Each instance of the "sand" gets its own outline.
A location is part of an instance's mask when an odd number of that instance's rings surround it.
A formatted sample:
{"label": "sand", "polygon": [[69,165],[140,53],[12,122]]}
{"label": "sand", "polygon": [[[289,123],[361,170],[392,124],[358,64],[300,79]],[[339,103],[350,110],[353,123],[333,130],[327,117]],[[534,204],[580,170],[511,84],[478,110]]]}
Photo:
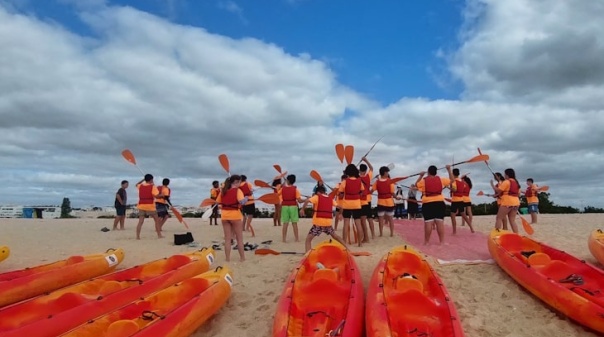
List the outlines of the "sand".
{"label": "sand", "polygon": [[[195,248],[173,245],[173,233],[183,233],[184,227],[172,218],[165,226],[165,239],[157,239],[152,228],[152,222],[148,219],[143,228],[142,240],[134,240],[136,219],[127,219],[125,231],[101,232],[102,227],[112,228],[112,219],[0,219],[0,245],[8,245],[11,249],[11,256],[0,264],[0,272],[51,262],[73,255],[95,253],[118,247],[125,249],[126,257],[119,270]],[[579,325],[559,316],[536,298],[522,289],[496,265],[483,264],[473,265],[439,265],[432,263],[445,283],[457,307],[467,337],[503,336],[596,336]],[[232,255],[235,261],[228,264],[234,271],[235,282],[234,291],[226,305],[192,336],[271,336],[272,318],[285,280],[300,259],[299,255],[260,256],[246,251],[246,262],[238,262],[237,254]],[[591,230],[604,226],[604,214],[553,215],[541,215],[535,230],[534,238],[566,251],[591,263],[597,264],[587,248],[587,239]],[[256,238],[250,237],[249,233],[243,234],[246,241],[258,243],[267,240],[273,240],[271,248],[280,251],[304,251],[303,242],[295,243],[290,229],[290,243],[281,243],[280,227],[273,227],[271,219],[254,219]],[[371,252],[372,256],[356,257],[366,288],[376,263],[391,247],[404,243],[400,237],[380,237],[361,249]],[[195,240],[204,246],[211,246],[213,240],[222,240],[222,226],[208,226],[208,220],[188,219]],[[494,224],[494,216],[475,217],[475,227],[480,231],[487,233]],[[310,219],[303,219],[299,225],[302,240],[310,227]],[[224,253],[218,250],[216,265],[225,265]]]}

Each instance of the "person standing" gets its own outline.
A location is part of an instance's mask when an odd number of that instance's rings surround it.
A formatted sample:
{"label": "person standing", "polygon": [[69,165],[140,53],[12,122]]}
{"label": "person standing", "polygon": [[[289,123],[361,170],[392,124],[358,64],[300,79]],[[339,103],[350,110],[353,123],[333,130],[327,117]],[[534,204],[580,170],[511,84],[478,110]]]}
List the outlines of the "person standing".
{"label": "person standing", "polygon": [[405,207],[404,206],[404,195],[402,187],[397,185],[396,190],[394,197],[394,202],[395,206],[394,217],[398,219],[402,219]]}
{"label": "person standing", "polygon": [[362,157],[362,161],[366,163],[359,166],[359,176],[364,188],[361,193],[361,224],[363,231],[364,243],[369,243],[369,232],[371,232],[372,239],[375,239],[375,230],[374,226],[371,202],[372,200],[372,196],[369,192],[371,188],[371,182],[373,175],[373,167],[366,157]]}
{"label": "person standing", "polygon": [[316,188],[315,193],[311,198],[305,200],[301,209],[300,210],[300,216],[304,216],[304,210],[309,202],[313,204],[314,215],[312,221],[313,225],[308,234],[305,241],[305,248],[306,252],[310,251],[312,242],[313,239],[323,233],[330,235],[334,239],[347,248],[347,246],[343,239],[339,236],[331,225],[333,213],[333,207],[336,206],[336,202],[326,194],[326,188],[322,185]]}
{"label": "person standing", "polygon": [[350,225],[350,218],[353,218],[355,228],[357,232],[358,247],[361,247],[363,239],[363,230],[361,224],[361,195],[364,187],[359,176],[359,170],[354,164],[350,164],[345,168],[344,173],[347,177],[344,181],[341,182],[338,192],[344,195],[342,204],[343,210],[343,237],[346,241],[349,237]]}
{"label": "person standing", "polygon": [[[274,205],[274,207],[273,222],[274,226],[282,226],[281,218],[282,214],[282,207],[281,203],[279,203]],[[273,191],[276,193],[280,193],[280,191],[282,187],[282,178],[279,176],[274,179],[272,183]]]}
{"label": "person standing", "polygon": [[160,230],[162,230],[163,226],[169,217],[168,211],[170,203],[171,190],[168,186],[171,181],[167,178],[162,179],[162,186],[158,187],[159,194],[156,196],[155,203],[157,213],[160,220]]}
{"label": "person standing", "polygon": [[282,234],[282,238],[283,242],[286,242],[287,236],[288,225],[291,221],[294,234],[295,242],[299,242],[299,233],[297,224],[299,220],[299,212],[298,203],[304,201],[301,197],[301,193],[295,185],[296,175],[291,174],[286,177],[285,185],[282,186],[279,192],[282,208],[281,212],[282,216],[281,221],[283,225]]}
{"label": "person standing", "polygon": [[[501,207],[502,195],[496,188],[497,187],[499,187],[500,183],[504,181],[505,179],[503,175],[499,172],[496,172],[494,175],[495,180],[497,181],[494,186],[494,187],[492,186],[494,193],[494,197],[496,198],[496,202],[498,210]],[[502,220],[502,225],[504,230],[508,230],[508,220],[506,216]]]}
{"label": "person standing", "polygon": [[383,228],[385,223],[390,229],[390,236],[393,237],[393,228],[394,202],[393,197],[395,190],[394,184],[391,182],[389,174],[389,168],[383,165],[379,170],[380,175],[377,181],[372,185],[370,193],[376,190],[378,194],[377,205],[377,210],[379,229],[379,237],[383,236]]}
{"label": "person standing", "polygon": [[247,200],[240,188],[241,176],[237,175],[233,175],[226,179],[221,190],[216,200],[217,204],[221,206],[221,221],[223,228],[225,244],[225,253],[226,261],[230,263],[231,247],[233,235],[237,242],[237,247],[240,257],[240,261],[245,261],[243,237],[243,228],[244,224],[242,214],[240,210],[242,204],[246,204]]}
{"label": "person standing", "polygon": [[[342,208],[343,200],[343,195],[340,193],[336,193],[335,197],[336,201],[336,209],[334,223],[334,230],[338,231],[337,230],[339,221],[343,221],[342,211],[343,213],[343,206]],[[341,177],[341,181],[336,185],[335,190],[338,191],[342,182],[348,177],[344,173]]]}
{"label": "person standing", "polygon": [[531,178],[526,179],[527,184],[527,188],[524,194],[526,198],[528,206],[528,211],[531,217],[531,224],[537,224],[537,215],[539,211],[538,206],[539,202],[538,195],[538,189],[534,182],[535,181]]}
{"label": "person standing", "polygon": [[428,176],[424,178],[425,171],[421,172],[415,184],[422,193],[422,212],[424,220],[424,232],[425,236],[424,245],[428,245],[433,228],[436,228],[441,246],[445,241],[444,231],[444,220],[446,208],[442,192],[445,187],[450,186],[453,176],[451,169],[451,165],[447,165],[446,168],[449,174],[449,178],[441,177],[437,176],[437,167],[432,165],[428,169]]}
{"label": "person standing", "polygon": [[[212,182],[212,187],[210,191],[210,198],[215,201],[220,193],[220,189],[219,182],[215,180],[215,181]],[[214,222],[217,227],[218,225],[217,221],[219,216],[219,212],[218,211],[219,207],[214,206],[212,210],[212,213],[210,217],[210,227],[212,224],[212,219],[214,219]]]}
{"label": "person standing", "polygon": [[158,238],[163,238],[161,232],[160,223],[155,206],[154,199],[159,193],[159,192],[153,181],[153,175],[149,174],[145,174],[144,178],[136,184],[139,196],[139,201],[137,205],[139,215],[138,218],[138,223],[136,229],[136,239],[140,241],[140,233],[146,216],[153,217],[155,228]]}
{"label": "person standing", "polygon": [[[473,186],[472,183],[471,179],[469,178],[467,174],[462,176],[463,181],[466,183],[466,187],[463,196],[463,200],[465,204],[465,210],[466,216],[468,219],[471,224],[473,220],[472,204],[471,199],[471,190]],[[463,219],[462,221],[462,227],[464,224]]]}
{"label": "person standing", "polygon": [[465,212],[466,208],[466,205],[464,201],[464,194],[466,190],[466,184],[464,180],[459,176],[460,172],[458,168],[454,168],[452,172],[454,178],[451,187],[452,194],[450,215],[452,224],[452,234],[455,235],[456,233],[457,221],[457,215],[461,216],[462,220],[467,222],[470,228],[472,233],[474,232],[471,222],[467,217]]}
{"label": "person standing", "polygon": [[247,181],[247,177],[245,175],[241,175],[240,178],[241,180],[239,188],[240,188],[247,200],[246,204],[244,205],[242,209],[244,216],[244,224],[243,231],[251,231],[253,237],[254,235],[253,229],[251,223],[255,213],[255,204],[253,194],[253,185]]}
{"label": "person standing", "polygon": [[509,168],[504,171],[504,181],[500,182],[496,187],[492,179],[490,182],[492,187],[501,197],[501,204],[498,210],[496,221],[496,228],[501,229],[503,225],[503,219],[507,219],[511,228],[514,233],[518,233],[518,228],[515,220],[519,205],[520,205],[519,197],[520,191],[520,185],[516,179],[515,171],[511,168]]}
{"label": "person standing", "polygon": [[116,210],[116,215],[114,219],[113,230],[118,230],[118,222],[119,224],[119,230],[125,230],[125,219],[127,203],[127,194],[126,190],[130,183],[126,180],[122,180],[121,186],[116,193],[115,197],[114,206]]}
{"label": "person standing", "polygon": [[408,219],[411,220],[415,220],[419,209],[416,195],[417,193],[417,188],[415,184],[411,184],[407,195],[407,201]]}

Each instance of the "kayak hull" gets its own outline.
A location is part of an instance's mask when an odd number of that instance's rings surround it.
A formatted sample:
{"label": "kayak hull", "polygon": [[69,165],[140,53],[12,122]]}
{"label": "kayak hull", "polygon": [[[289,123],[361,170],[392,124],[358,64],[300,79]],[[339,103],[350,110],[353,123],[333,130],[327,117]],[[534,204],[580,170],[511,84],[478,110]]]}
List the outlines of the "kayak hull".
{"label": "kayak hull", "polygon": [[456,308],[448,292],[439,276],[429,264],[419,253],[409,246],[400,246],[392,249],[381,259],[374,271],[368,288],[365,319],[367,337],[408,336],[451,336],[460,337],[464,335]]}
{"label": "kayak hull", "polygon": [[359,337],[363,334],[364,312],[364,299],[362,279],[359,270],[353,257],[348,250],[337,242],[326,241],[318,245],[306,254],[298,265],[288,277],[279,301],[274,319],[273,332],[273,337],[300,336],[327,336],[331,333],[335,336],[354,337]]}
{"label": "kayak hull", "polygon": [[579,323],[599,333],[604,333],[604,297],[601,293],[604,287],[604,272],[590,264],[562,251],[525,237],[507,231],[493,230],[488,238],[488,245],[490,253],[499,266],[518,283],[537,297],[562,314]]}
{"label": "kayak hull", "polygon": [[106,313],[119,308],[139,298],[209,270],[214,260],[214,253],[212,249],[204,249],[186,254],[175,255],[85,281],[5,308],[0,309],[0,316],[7,318],[0,322],[0,334],[6,337],[29,336],[49,337],[60,335],[88,321]]}
{"label": "kayak hull", "polygon": [[53,263],[0,274],[0,307],[15,303],[36,296],[94,277],[105,274],[114,270],[124,257],[124,251],[121,249],[110,249],[106,253],[84,256],[72,256],[65,260],[59,261]]}
{"label": "kayak hull", "polygon": [[82,337],[86,336],[105,337],[126,337],[130,336],[145,337],[149,336],[184,337],[189,336],[224,305],[230,296],[233,283],[232,271],[225,267],[218,267],[215,269],[185,280],[174,285],[154,293],[82,325],[61,336],[66,337]]}

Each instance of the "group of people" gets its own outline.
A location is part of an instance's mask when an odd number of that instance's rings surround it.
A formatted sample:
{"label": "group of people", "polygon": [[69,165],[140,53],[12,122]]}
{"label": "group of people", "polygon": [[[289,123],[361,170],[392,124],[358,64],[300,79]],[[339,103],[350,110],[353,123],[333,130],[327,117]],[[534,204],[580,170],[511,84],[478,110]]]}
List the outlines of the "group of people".
{"label": "group of people", "polygon": [[[312,203],[313,214],[312,225],[305,239],[305,249],[310,251],[313,238],[325,233],[346,247],[346,241],[351,242],[351,227],[359,247],[376,237],[371,205],[372,194],[377,191],[377,217],[379,236],[383,235],[384,227],[389,228],[390,237],[394,234],[393,217],[402,217],[401,204],[407,199],[409,219],[414,219],[420,202],[424,224],[424,243],[429,244],[432,231],[436,230],[440,244],[445,240],[444,223],[446,210],[444,190],[450,188],[452,235],[457,233],[457,216],[461,217],[463,225],[467,224],[473,233],[470,192],[473,184],[467,174],[461,175],[459,169],[446,165],[447,177],[437,176],[437,166],[430,166],[427,171],[420,172],[416,181],[411,185],[405,200],[401,187],[391,180],[389,166],[380,166],[378,178],[373,179],[373,167],[365,156],[359,166],[352,164],[346,165],[340,182],[328,193],[325,183],[320,180],[313,190],[312,196],[303,196],[296,186],[296,176],[292,174],[277,176],[270,185],[279,196],[279,202],[275,204],[273,226],[282,226],[282,240],[287,243],[288,229],[291,223],[295,242],[299,241],[298,221],[300,216],[304,216],[306,207]],[[243,238],[243,231],[250,231],[254,234],[251,223],[255,213],[255,202],[252,185],[245,175],[232,175],[223,182],[213,181],[210,196],[215,202],[209,224],[218,225],[219,216],[223,227],[225,243],[236,241],[241,262],[245,260]],[[158,238],[162,238],[162,227],[168,218],[171,191],[168,178],[163,179],[161,187],[154,185],[152,174],[147,174],[136,185],[138,192],[138,221],[135,238],[140,239],[141,228],[147,215],[153,219]],[[502,174],[496,173],[491,183],[499,207],[496,219],[496,228],[507,229],[508,223],[514,233],[518,231],[515,219],[520,204],[519,197],[522,193],[513,169],[509,168]],[[113,228],[123,230],[126,210],[128,181],[124,180],[116,194],[115,201],[116,215]],[[537,222],[538,204],[538,190],[530,177],[527,182],[526,195],[533,223]],[[230,261],[231,245],[225,244],[226,260]],[[343,223],[342,237],[336,233],[339,222]],[[422,194],[421,201],[415,196],[418,192]]]}

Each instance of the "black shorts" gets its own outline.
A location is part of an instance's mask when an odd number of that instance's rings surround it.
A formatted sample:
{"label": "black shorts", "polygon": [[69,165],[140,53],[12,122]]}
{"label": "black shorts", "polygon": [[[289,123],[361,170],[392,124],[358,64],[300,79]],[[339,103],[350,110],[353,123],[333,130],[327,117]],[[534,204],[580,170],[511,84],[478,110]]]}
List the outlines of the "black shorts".
{"label": "black shorts", "polygon": [[472,207],[472,203],[470,202],[464,202],[465,207]]}
{"label": "black shorts", "polygon": [[155,203],[157,214],[159,218],[164,218],[168,216],[168,206],[167,204],[159,203]]}
{"label": "black shorts", "polygon": [[255,213],[255,203],[251,203],[253,204],[245,205],[242,208],[242,212],[247,216],[253,216]]}
{"label": "black shorts", "polygon": [[126,212],[126,206],[122,205],[115,205],[116,211],[116,216],[125,216]]}
{"label": "black shorts", "polygon": [[360,219],[361,217],[362,209],[344,209],[342,214],[344,219],[347,219],[351,217],[354,219]]}
{"label": "black shorts", "polygon": [[456,201],[451,203],[451,214],[457,214],[462,215],[460,214],[465,214],[465,202],[461,201]]}
{"label": "black shorts", "polygon": [[425,222],[433,220],[444,220],[446,207],[444,201],[434,202],[424,203],[422,206],[422,214]]}
{"label": "black shorts", "polygon": [[361,212],[361,216],[365,216],[369,218],[372,217],[372,212],[371,203],[369,203],[365,205],[362,205]]}

